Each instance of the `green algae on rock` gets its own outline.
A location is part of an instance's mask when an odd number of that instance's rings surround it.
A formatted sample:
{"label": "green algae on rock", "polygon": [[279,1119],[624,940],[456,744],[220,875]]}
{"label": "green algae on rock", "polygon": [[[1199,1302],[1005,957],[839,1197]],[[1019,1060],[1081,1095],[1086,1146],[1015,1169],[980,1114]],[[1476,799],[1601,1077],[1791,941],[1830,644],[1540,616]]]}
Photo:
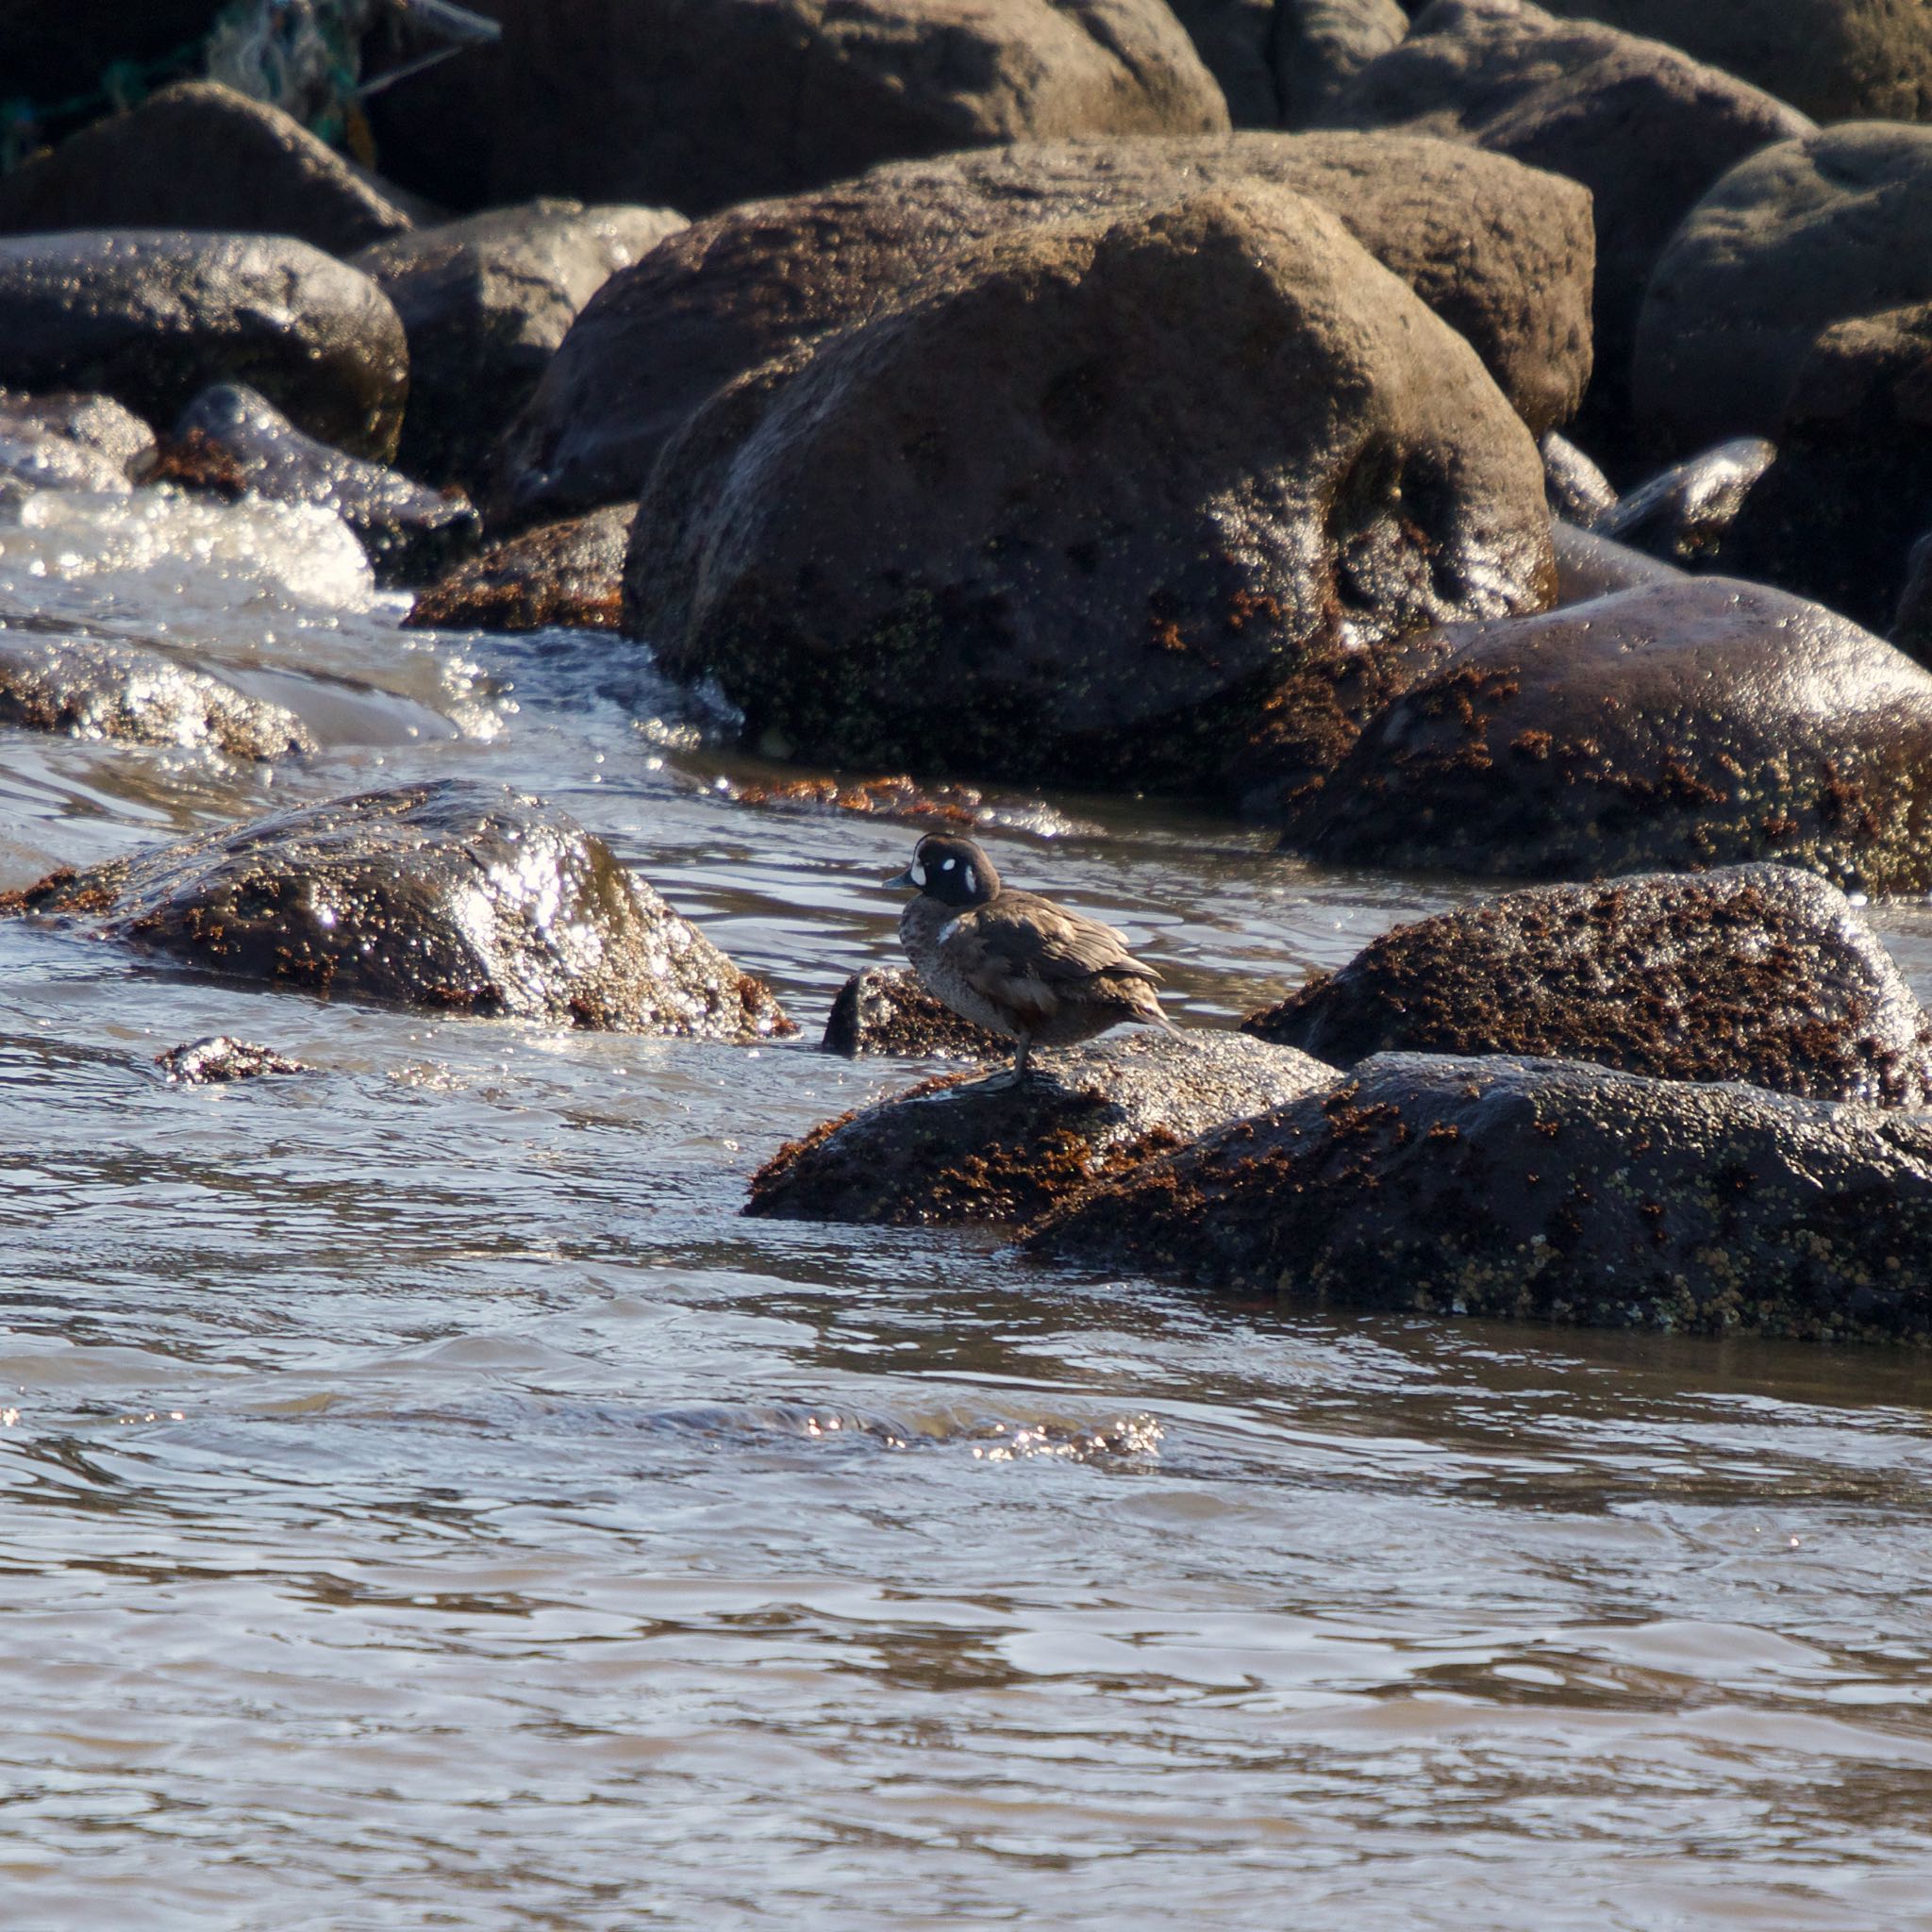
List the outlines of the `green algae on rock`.
{"label": "green algae on rock", "polygon": [[1652,874],[1528,889],[1393,928],[1335,973],[1319,976],[1286,1001],[1243,1021],[1243,1030],[1343,1066],[1390,1051],[1470,1055],[1496,1053],[1570,1058],[1674,1080],[1741,1081],[1805,1097],[1924,1108],[1932,1097],[1932,1023],[1876,936],[1840,892],[1820,877],[1787,866],[1758,864],[1688,874]]}
{"label": "green algae on rock", "polygon": [[745,1041],[796,1031],[764,984],[745,974],[567,813],[505,788],[446,779],[312,805],[79,873],[57,873],[34,887],[0,895],[0,913],[85,920],[97,933],[205,970],[298,988],[449,1011],[522,1018],[598,1029]]}
{"label": "green algae on rock", "polygon": [[1571,1061],[1386,1054],[1365,1061],[1339,1085],[1227,1126],[1086,1192],[1029,1233],[1033,1251],[1085,1265],[1131,1267],[1201,1285],[1279,1296],[1297,1305],[1510,1317],[1570,1324],[1838,1341],[1932,1340],[1932,1117],[1774,1094],[1746,1085],[1662,1081]]}
{"label": "green algae on rock", "polygon": [[1029,1080],[1016,1085],[1003,1075],[949,1074],[823,1125],[801,1141],[789,1143],[754,1177],[747,1213],[763,1217],[907,1225],[981,1224],[1018,1226],[1095,1181],[1235,1119],[1336,1080],[1335,1071],[1298,1052],[1228,1032],[1191,1029],[1181,1036],[1141,1031],[1064,1051],[1041,1051]]}
{"label": "green algae on rock", "polygon": [[1454,871],[1490,876],[1592,878],[1643,870],[1689,870],[1768,858],[1819,872],[1842,886],[1877,893],[1924,891],[1932,874],[1932,675],[1892,647],[1833,613],[1776,590],[1716,577],[1676,577],[1538,616],[1477,625],[1444,666],[1381,711],[1328,782],[1290,810],[1283,843],[1323,862]]}

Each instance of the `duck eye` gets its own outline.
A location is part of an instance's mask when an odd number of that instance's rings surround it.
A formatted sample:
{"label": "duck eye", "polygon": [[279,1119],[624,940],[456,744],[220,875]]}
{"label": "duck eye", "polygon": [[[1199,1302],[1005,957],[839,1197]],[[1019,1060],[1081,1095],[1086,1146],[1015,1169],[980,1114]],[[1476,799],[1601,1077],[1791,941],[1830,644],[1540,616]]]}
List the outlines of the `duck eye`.
{"label": "duck eye", "polygon": [[956,858],[948,857],[941,862],[941,871],[952,871],[957,863]]}

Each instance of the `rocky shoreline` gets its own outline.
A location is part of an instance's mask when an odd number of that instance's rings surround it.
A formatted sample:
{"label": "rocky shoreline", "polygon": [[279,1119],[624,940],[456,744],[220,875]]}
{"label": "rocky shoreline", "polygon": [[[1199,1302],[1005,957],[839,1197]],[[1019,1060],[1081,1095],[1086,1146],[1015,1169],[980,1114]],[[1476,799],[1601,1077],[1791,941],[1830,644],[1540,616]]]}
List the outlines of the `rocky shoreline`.
{"label": "rocky shoreline", "polygon": [[[501,42],[384,99],[373,173],[274,105],[193,78],[75,130],[0,176],[0,517],[44,493],[267,501],[337,517],[420,628],[579,633],[729,708],[741,749],[801,773],[741,799],[768,830],[799,802],[939,824],[977,810],[979,783],[1128,793],[1250,819],[1305,861],[1488,882],[1479,904],[1397,929],[1237,1030],[1123,1037],[1044,1058],[1045,1079],[1015,1090],[957,1068],[785,1147],[751,1183],[756,1215],[1007,1228],[1037,1255],[1309,1303],[1842,1341],[1932,1340],[1932,1026],[1858,907],[1932,892],[1932,25],[1869,0],[1760,0],[1747,33],[1641,0],[998,0],[963,21],[941,0],[888,0],[843,23],[799,0],[637,8],[595,59],[572,5],[500,0]],[[528,794],[458,778],[353,793],[12,886],[0,908],[194,970],[435,1010],[751,1045],[798,1031],[780,1005],[575,818]],[[0,725],[298,767],[317,740],[276,700],[141,645],[0,616]],[[872,973],[840,995],[826,1050],[972,1063],[1004,1051],[907,976]],[[466,174],[452,144],[481,120],[494,139]]]}

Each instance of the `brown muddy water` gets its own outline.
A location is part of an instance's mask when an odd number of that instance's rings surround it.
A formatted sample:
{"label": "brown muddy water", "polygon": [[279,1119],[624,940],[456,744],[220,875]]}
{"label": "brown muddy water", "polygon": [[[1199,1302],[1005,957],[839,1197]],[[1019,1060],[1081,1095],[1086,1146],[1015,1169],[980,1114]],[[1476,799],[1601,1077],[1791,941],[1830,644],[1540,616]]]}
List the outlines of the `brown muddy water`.
{"label": "brown muddy water", "polygon": [[[907,827],[737,805],[693,716],[620,641],[405,634],[325,516],[42,496],[0,511],[0,614],[151,641],[297,705],[330,748],[275,780],[192,755],[0,732],[0,885],[283,802],[436,771],[501,777],[564,801],[791,1006],[803,1039],[756,1052],[419,1017],[163,972],[87,940],[1,924],[0,1922],[9,1932],[427,1927],[1257,1927],[1374,1932],[1932,1927],[1932,1366],[1907,1355],[1305,1314],[1024,1263],[985,1240],[741,1221],[746,1175],[783,1139],[909,1075],[810,1051],[833,989],[861,962],[889,959]],[[1121,922],[1176,983],[1183,1024],[1223,1024],[1457,887],[1298,867],[1246,829],[1063,800],[988,831],[1004,872]],[[168,1088],[151,1057],[216,1030],[264,1041],[320,1071],[222,1091]],[[1923,992],[1932,990],[1932,916],[1894,907],[1878,918]]]}

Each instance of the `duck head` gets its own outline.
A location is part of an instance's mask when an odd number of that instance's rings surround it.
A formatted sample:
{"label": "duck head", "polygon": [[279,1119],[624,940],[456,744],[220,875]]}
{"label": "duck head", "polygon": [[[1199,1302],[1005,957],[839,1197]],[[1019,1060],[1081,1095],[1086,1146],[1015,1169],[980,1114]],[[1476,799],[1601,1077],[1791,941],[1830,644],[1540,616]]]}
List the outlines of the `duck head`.
{"label": "duck head", "polygon": [[1000,891],[999,874],[982,850],[971,840],[936,834],[921,840],[909,868],[885,882],[889,887],[914,890],[949,906],[964,908],[986,904]]}

